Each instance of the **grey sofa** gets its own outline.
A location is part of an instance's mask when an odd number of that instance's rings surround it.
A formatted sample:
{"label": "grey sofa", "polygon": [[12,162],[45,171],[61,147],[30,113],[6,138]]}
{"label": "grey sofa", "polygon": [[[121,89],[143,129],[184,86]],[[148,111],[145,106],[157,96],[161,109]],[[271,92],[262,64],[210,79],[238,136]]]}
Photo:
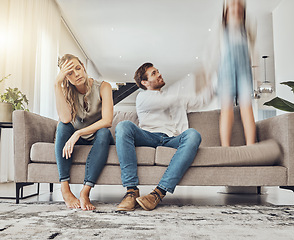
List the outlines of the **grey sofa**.
{"label": "grey sofa", "polygon": [[[202,137],[202,142],[193,163],[178,185],[197,186],[278,186],[294,190],[294,113],[277,116],[272,118],[257,122],[257,143],[246,147],[239,109],[235,108],[235,120],[232,137],[232,147],[220,147],[219,128],[219,110],[192,113],[188,114],[189,125],[199,131]],[[13,116],[14,142],[15,170],[16,194],[16,202],[19,202],[19,191],[26,185],[34,183],[50,183],[50,191],[53,191],[53,183],[58,183],[58,174],[54,151],[54,141],[57,121],[32,113],[24,111],[14,111]],[[138,162],[138,174],[140,181],[140,185],[157,185],[176,149],[161,147],[154,148],[148,147],[136,147]],[[120,168],[115,145],[111,145],[108,160],[96,184],[121,185]],[[78,146],[74,146],[73,163],[71,171],[71,183],[82,184],[84,175],[85,161],[91,146]],[[127,112],[115,112],[112,126],[110,130],[115,138],[115,127],[119,121],[128,120],[138,124],[137,113]]]}

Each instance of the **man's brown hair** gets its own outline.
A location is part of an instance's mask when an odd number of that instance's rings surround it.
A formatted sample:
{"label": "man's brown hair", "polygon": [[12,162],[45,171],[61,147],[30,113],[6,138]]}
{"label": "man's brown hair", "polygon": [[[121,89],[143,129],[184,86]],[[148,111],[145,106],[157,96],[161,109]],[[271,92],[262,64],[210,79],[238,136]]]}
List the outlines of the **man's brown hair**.
{"label": "man's brown hair", "polygon": [[148,80],[146,73],[147,69],[154,66],[153,65],[152,63],[145,63],[139,67],[135,73],[134,78],[138,87],[143,88],[141,89],[147,90],[147,89],[141,82],[144,80]]}

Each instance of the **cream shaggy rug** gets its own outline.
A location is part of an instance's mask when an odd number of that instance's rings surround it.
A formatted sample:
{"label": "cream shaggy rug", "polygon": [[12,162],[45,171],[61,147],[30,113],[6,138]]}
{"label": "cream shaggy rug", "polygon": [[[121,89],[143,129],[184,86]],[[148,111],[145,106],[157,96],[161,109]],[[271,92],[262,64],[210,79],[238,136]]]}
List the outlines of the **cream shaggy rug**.
{"label": "cream shaggy rug", "polygon": [[4,202],[0,202],[0,239],[91,239],[161,239],[165,240],[180,239],[221,239],[225,240],[232,239],[236,240],[243,239],[259,239],[270,240],[283,239],[287,240],[294,239],[294,206],[244,206],[240,205],[230,206],[190,206],[160,205],[155,210],[148,212],[139,208],[132,212],[115,212],[116,205],[94,202],[97,210],[89,212],[66,209],[64,203],[39,203],[41,202],[15,204]]}

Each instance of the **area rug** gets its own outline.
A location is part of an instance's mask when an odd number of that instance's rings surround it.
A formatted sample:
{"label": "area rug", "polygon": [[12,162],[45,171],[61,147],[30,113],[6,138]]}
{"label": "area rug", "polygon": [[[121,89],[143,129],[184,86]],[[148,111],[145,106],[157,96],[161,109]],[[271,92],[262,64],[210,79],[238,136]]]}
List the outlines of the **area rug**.
{"label": "area rug", "polygon": [[227,206],[195,206],[159,205],[154,211],[145,211],[139,208],[132,212],[119,212],[115,211],[115,205],[95,202],[96,210],[88,212],[80,210],[73,210],[67,209],[63,203],[57,202],[43,202],[14,204],[6,202],[0,202],[0,239],[75,239],[161,239],[165,240],[180,239],[221,239],[225,240],[232,239],[236,240],[243,239],[259,239],[270,240],[283,239],[287,240],[294,239],[294,206],[245,206],[241,205]]}

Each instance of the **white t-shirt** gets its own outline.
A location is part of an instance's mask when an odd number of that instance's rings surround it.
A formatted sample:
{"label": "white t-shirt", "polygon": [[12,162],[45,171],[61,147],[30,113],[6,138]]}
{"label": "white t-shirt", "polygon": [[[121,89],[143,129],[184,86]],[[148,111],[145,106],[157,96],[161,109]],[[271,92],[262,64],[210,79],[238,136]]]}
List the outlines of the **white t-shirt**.
{"label": "white t-shirt", "polygon": [[203,90],[199,95],[191,96],[186,97],[181,94],[169,91],[168,88],[159,90],[161,91],[151,90],[144,90],[140,92],[137,96],[136,103],[136,108],[139,121],[139,127],[146,131],[153,132],[157,132],[164,133],[171,137],[172,136],[176,136],[180,134],[184,131],[188,129],[188,124],[187,113],[190,112],[195,111],[209,102],[213,96],[214,90],[212,85]]}

